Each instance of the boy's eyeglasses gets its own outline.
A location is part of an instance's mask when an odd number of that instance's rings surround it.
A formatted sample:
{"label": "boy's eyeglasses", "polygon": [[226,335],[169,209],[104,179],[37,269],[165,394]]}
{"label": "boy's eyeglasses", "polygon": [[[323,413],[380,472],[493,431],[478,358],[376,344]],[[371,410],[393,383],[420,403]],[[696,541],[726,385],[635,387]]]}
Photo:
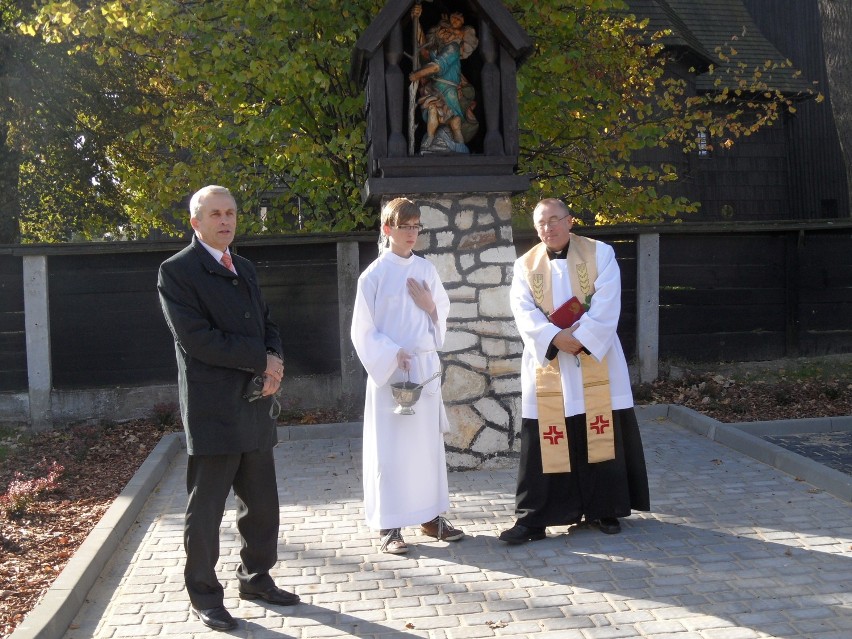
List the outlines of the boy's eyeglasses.
{"label": "boy's eyeglasses", "polygon": [[414,225],[399,225],[394,228],[404,231],[410,231],[421,232],[424,228],[422,224],[416,224]]}

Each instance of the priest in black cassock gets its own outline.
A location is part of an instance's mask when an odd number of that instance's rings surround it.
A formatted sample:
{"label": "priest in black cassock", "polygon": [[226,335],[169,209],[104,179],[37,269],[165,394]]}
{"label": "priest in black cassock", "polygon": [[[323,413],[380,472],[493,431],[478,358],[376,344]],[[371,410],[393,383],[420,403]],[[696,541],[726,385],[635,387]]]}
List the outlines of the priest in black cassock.
{"label": "priest in black cassock", "polygon": [[513,545],[545,538],[547,526],[563,526],[586,522],[611,535],[622,531],[619,519],[630,515],[633,510],[650,510],[649,491],[642,443],[634,409],[627,364],[616,330],[620,313],[621,282],[614,251],[610,245],[571,233],[574,219],[564,202],[551,198],[538,202],[532,217],[541,242],[515,261],[510,297],[512,311],[524,345],[521,374],[522,390],[521,452],[516,493],[516,524],[500,534],[500,540]]}

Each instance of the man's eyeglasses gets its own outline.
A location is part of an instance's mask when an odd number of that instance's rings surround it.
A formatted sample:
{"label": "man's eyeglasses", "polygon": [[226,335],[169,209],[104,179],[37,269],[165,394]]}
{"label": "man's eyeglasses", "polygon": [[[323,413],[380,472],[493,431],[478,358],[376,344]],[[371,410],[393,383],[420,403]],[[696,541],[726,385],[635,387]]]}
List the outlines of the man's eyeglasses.
{"label": "man's eyeglasses", "polygon": [[534,225],[536,229],[540,230],[544,230],[550,227],[551,228],[563,220],[570,217],[570,215],[566,215],[561,217],[553,217],[540,223],[537,223]]}
{"label": "man's eyeglasses", "polygon": [[404,231],[410,231],[421,232],[424,228],[422,224],[416,224],[414,225],[399,225],[394,228]]}

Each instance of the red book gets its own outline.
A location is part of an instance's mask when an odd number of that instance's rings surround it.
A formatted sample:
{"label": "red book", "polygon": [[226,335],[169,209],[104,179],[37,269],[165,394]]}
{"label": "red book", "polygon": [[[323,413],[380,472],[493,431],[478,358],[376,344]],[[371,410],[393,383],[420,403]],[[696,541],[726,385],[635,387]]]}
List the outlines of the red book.
{"label": "red book", "polygon": [[568,328],[572,325],[584,314],[586,309],[575,295],[548,315],[550,322],[562,329]]}

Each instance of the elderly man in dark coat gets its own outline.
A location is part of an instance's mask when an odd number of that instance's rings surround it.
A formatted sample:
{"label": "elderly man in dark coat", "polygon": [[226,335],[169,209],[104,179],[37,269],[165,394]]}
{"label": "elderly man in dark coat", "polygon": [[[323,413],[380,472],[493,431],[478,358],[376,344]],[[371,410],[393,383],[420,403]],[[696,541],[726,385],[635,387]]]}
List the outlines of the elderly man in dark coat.
{"label": "elderly man in dark coat", "polygon": [[175,339],[181,412],[188,445],[187,489],[189,496],[185,520],[184,544],[186,553],[185,582],[194,614],[207,626],[219,630],[232,630],[237,624],[223,605],[224,592],[214,570],[219,554],[219,530],[230,489],[234,490],[237,511],[236,524],[242,538],[241,563],[237,570],[241,599],[260,599],[276,605],[294,605],[300,597],[276,587],[269,572],[277,560],[279,505],[273,451],[278,438],[272,413],[273,398],[283,378],[280,335],[260,292],[254,265],[228,250],[236,229],[236,202],[227,188],[210,185],[193,194],[190,204],[190,221],[195,233],[192,244],[164,262],[159,269],[158,288],[163,312]]}

